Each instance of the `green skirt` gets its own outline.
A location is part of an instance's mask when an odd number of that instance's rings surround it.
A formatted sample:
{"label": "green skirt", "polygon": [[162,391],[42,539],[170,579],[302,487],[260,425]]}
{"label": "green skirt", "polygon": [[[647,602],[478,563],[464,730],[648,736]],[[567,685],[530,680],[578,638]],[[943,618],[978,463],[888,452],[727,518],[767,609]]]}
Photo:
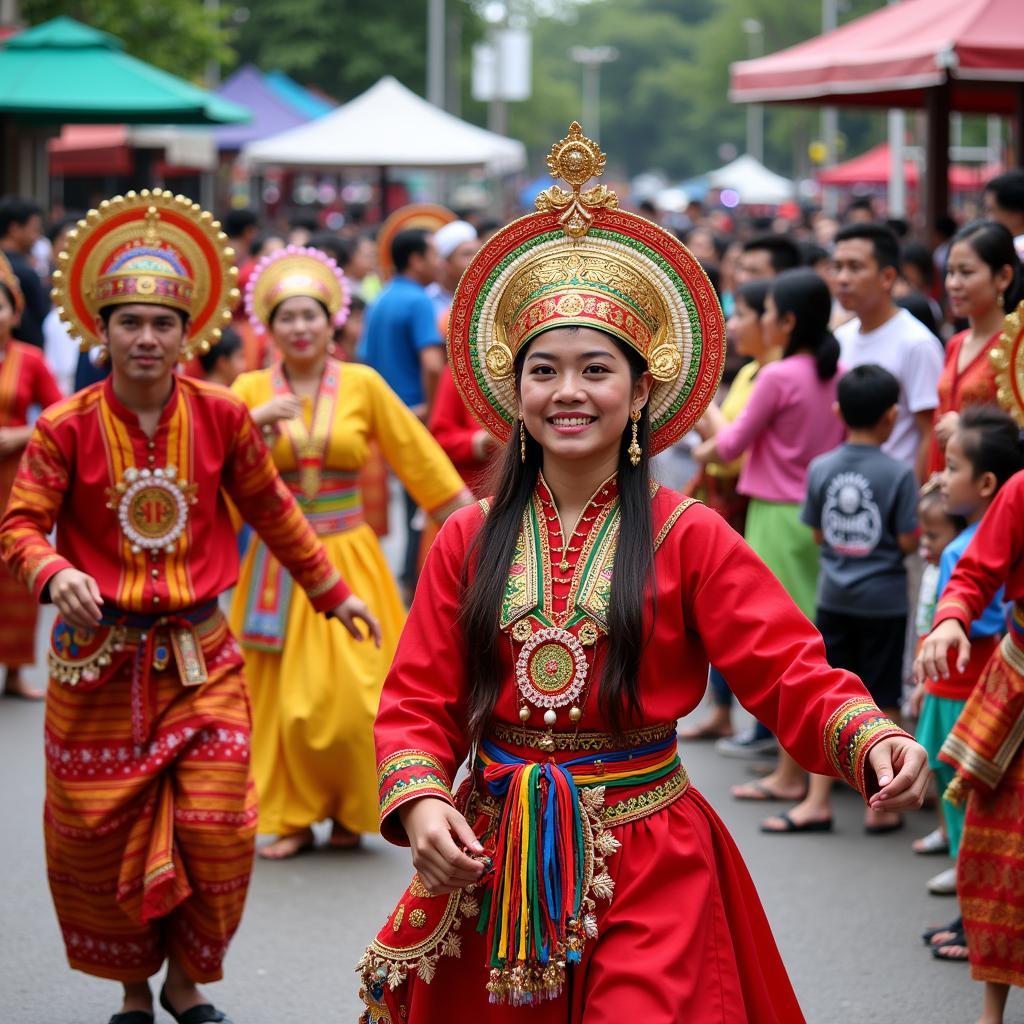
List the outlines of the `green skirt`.
{"label": "green skirt", "polygon": [[[952,699],[926,694],[923,700],[915,737],[927,752],[929,763],[935,777],[938,794],[940,799],[955,775],[954,768],[938,759],[939,751],[963,710],[966,701]],[[941,805],[946,826],[951,858],[955,860],[958,852],[964,825],[966,807],[953,805],[941,798]]]}
{"label": "green skirt", "polygon": [[747,514],[745,537],[748,543],[777,578],[804,614],[813,621],[816,608],[816,596],[819,565],[819,550],[810,527],[800,521],[800,504],[794,503],[772,502],[754,498],[750,502]]}

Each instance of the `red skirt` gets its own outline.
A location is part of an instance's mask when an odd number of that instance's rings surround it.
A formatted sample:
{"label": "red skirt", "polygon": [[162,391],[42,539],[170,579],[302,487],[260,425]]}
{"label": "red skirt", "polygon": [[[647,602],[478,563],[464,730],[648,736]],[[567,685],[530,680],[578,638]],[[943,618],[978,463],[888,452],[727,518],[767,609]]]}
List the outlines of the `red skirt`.
{"label": "red skirt", "polygon": [[[560,997],[525,1008],[489,1004],[486,939],[476,931],[476,918],[464,920],[453,932],[443,954],[431,962],[432,977],[428,983],[415,972],[393,990],[383,983],[378,1000],[369,995],[363,1021],[382,1024],[608,1024],[635,1021],[640,1024],[801,1024],[804,1020],[749,873],[728,831],[702,796],[693,788],[661,811],[611,830],[622,846],[606,863],[616,887],[610,905],[602,903],[598,915],[599,937],[586,943],[581,964],[569,970],[567,988]],[[386,942],[389,924],[380,934]]]}

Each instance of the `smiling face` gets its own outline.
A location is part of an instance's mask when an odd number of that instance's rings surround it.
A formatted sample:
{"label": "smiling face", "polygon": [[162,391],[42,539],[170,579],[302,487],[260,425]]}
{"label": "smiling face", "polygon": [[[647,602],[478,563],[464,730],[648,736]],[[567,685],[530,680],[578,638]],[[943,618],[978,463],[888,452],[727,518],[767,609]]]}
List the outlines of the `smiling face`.
{"label": "smiling face", "polygon": [[317,300],[306,296],[293,296],[281,302],[274,310],[271,317],[270,328],[273,340],[287,364],[299,368],[310,367],[325,359],[333,331],[325,309]]}
{"label": "smiling face", "polygon": [[96,318],[96,330],[104,345],[108,348],[115,382],[119,381],[146,385],[158,383],[165,378],[169,381],[187,340],[186,324],[175,310],[166,307],[141,303],[114,306],[106,325],[100,316]]}
{"label": "smiling face", "polygon": [[520,384],[520,408],[527,431],[542,447],[545,459],[591,465],[608,463],[608,476],[614,471],[630,412],[643,408],[649,396],[653,378],[646,372],[634,381],[629,360],[616,343],[606,334],[586,326],[549,329],[531,342],[525,356]]}
{"label": "smiling face", "polygon": [[990,267],[978,254],[968,241],[959,241],[951,247],[947,267],[945,283],[951,310],[955,316],[978,320],[990,313],[1000,300],[1001,296],[1012,280],[1013,271],[1010,266],[1001,267],[995,275]]}

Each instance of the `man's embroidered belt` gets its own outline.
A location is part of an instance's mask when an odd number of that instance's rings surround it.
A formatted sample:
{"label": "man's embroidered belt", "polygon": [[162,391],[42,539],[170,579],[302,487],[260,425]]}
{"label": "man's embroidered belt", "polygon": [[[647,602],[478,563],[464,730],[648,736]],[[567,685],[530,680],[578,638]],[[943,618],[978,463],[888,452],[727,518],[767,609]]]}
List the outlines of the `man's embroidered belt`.
{"label": "man's embroidered belt", "polygon": [[228,635],[227,621],[214,600],[198,607],[166,615],[147,615],[108,610],[95,630],[78,629],[58,617],[52,632],[48,661],[50,676],[60,683],[82,689],[93,689],[103,684],[128,661],[132,661],[131,699],[133,740],[141,745],[149,737],[152,709],[152,673],[166,670],[173,657],[183,685],[196,686],[208,681],[206,655],[218,650]]}
{"label": "man's embroidered belt", "polygon": [[[667,734],[659,727],[660,737],[636,745],[607,749],[611,736],[585,734],[591,753],[555,751],[538,761],[527,736],[518,729],[514,746],[492,734],[481,742],[474,768],[486,794],[496,803],[497,824],[491,869],[493,878],[482,900],[479,929],[487,932],[491,971],[489,986],[491,1002],[519,1005],[556,997],[563,988],[566,964],[579,962],[585,940],[597,935],[596,899],[611,899],[614,884],[603,863],[620,845],[607,829],[650,814],[683,795],[689,780],[678,756],[674,727]],[[570,745],[566,734],[562,734],[563,748]],[[610,793],[619,799],[608,803]]]}
{"label": "man's embroidered belt", "polygon": [[321,536],[344,532],[359,526],[365,521],[361,489],[359,485],[359,475],[354,472],[334,470],[322,470],[319,477],[319,488],[315,497],[308,498],[303,491],[299,471],[289,471],[281,474],[283,480],[295,496],[304,514],[316,533]]}

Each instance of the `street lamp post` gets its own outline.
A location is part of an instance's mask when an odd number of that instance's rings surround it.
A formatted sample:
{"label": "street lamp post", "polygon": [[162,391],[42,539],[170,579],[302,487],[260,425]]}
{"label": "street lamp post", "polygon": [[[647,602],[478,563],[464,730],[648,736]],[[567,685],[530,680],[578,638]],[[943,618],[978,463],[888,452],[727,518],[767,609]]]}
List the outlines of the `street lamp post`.
{"label": "street lamp post", "polygon": [[588,135],[596,141],[600,140],[600,69],[602,64],[613,62],[618,59],[619,54],[617,49],[611,46],[597,46],[593,47],[575,46],[569,50],[570,59],[582,66],[583,72],[582,95],[582,118],[584,128]]}
{"label": "street lamp post", "polygon": [[[760,104],[749,104],[747,108],[746,149],[748,153],[763,164],[764,152],[764,107]],[[764,25],[756,18],[746,18],[742,23],[742,28],[748,39],[748,58],[753,59],[763,55]]]}

